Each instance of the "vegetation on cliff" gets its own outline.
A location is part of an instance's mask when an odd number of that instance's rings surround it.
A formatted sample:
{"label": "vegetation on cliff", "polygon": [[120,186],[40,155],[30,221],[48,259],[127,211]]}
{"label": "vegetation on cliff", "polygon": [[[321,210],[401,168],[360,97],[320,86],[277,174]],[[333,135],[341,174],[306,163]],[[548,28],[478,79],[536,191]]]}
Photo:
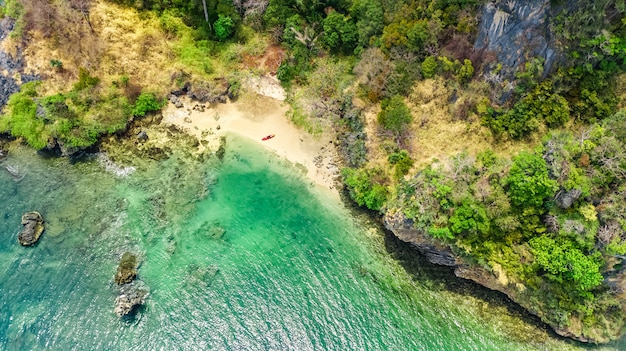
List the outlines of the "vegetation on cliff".
{"label": "vegetation on cliff", "polygon": [[[415,231],[445,243],[468,262],[493,272],[545,321],[581,340],[604,341],[617,337],[623,327],[625,312],[622,260],[626,252],[625,184],[626,176],[626,118],[621,110],[626,52],[622,1],[497,1],[488,3],[478,0],[351,0],[314,2],[289,0],[105,1],[80,0],[50,4],[36,1],[8,0],[2,13],[17,20],[12,41],[36,52],[44,81],[22,85],[22,91],[12,96],[0,121],[0,131],[7,131],[40,149],[54,141],[78,149],[95,143],[100,136],[125,129],[129,121],[161,108],[165,93],[191,80],[201,85],[217,77],[239,87],[244,72],[275,73],[289,92],[290,119],[313,133],[336,132],[348,167],[342,171],[349,194],[358,204],[380,212],[399,212],[414,223]],[[492,28],[500,28],[516,7],[539,7],[533,14],[547,14],[529,25],[546,29],[543,56],[518,44],[522,54],[516,67],[499,59],[498,52],[474,44],[479,34],[480,10],[495,5]],[[273,70],[253,67],[270,47],[285,53]]]}

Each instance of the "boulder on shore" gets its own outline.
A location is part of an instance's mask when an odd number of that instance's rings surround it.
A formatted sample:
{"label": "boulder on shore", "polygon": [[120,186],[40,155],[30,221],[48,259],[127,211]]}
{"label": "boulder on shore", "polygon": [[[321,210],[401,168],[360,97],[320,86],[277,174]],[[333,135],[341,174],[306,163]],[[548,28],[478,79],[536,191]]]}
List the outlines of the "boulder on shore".
{"label": "boulder on shore", "polygon": [[115,277],[115,281],[118,285],[122,285],[130,283],[136,278],[137,274],[137,256],[129,252],[125,252],[122,257],[119,263]]}
{"label": "boulder on shore", "polygon": [[120,289],[120,293],[115,300],[114,312],[120,317],[128,316],[137,308],[145,303],[146,298],[149,296],[149,292],[147,288],[141,286],[136,282],[128,284],[124,284]]}
{"label": "boulder on shore", "polygon": [[39,239],[41,235],[44,231],[44,220],[40,213],[34,211],[30,212],[23,213],[21,222],[24,227],[19,234],[18,239],[19,243],[24,246],[31,246],[35,244]]}

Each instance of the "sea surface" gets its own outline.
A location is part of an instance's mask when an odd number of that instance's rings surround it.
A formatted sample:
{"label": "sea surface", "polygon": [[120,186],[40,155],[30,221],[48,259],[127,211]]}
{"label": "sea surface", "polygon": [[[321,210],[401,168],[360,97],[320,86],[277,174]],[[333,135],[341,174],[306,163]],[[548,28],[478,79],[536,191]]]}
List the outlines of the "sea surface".
{"label": "sea surface", "polygon": [[[0,350],[443,350],[558,350],[579,349],[587,346],[556,337],[518,309],[496,301],[477,288],[467,291],[450,288],[436,270],[396,260],[386,237],[379,228],[345,207],[341,202],[303,178],[301,169],[280,159],[251,142],[230,135],[222,162],[215,157],[192,162],[181,153],[160,161],[138,160],[134,165],[116,165],[104,154],[89,155],[79,162],[43,157],[28,148],[15,148],[0,166]],[[138,279],[151,291],[145,305],[131,318],[119,318],[112,312],[119,289],[112,280],[121,255],[128,251],[139,255]],[[17,241],[22,212],[37,210],[46,218],[46,230],[36,247],[21,247]],[[624,342],[597,349],[624,350]],[[5,170],[8,165],[20,172],[17,178]]]}

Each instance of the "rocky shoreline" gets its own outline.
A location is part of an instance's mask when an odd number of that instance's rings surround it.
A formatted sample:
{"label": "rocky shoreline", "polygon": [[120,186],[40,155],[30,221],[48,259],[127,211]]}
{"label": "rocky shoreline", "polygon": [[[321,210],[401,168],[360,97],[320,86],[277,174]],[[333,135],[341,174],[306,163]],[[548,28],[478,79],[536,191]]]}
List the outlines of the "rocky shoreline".
{"label": "rocky shoreline", "polygon": [[[510,298],[512,302],[533,314],[541,317],[541,313],[524,297],[522,290],[517,287],[509,285],[497,276],[480,267],[472,266],[457,255],[448,247],[413,229],[410,222],[397,215],[388,213],[383,218],[383,225],[399,239],[410,244],[431,263],[452,268],[457,277],[473,281],[489,289],[501,292]],[[111,150],[111,146],[103,145],[114,140],[134,144],[136,150],[132,156],[139,156],[157,160],[168,157],[171,152],[168,145],[159,143],[158,133],[173,135],[191,134],[175,127],[163,127],[158,131],[148,130],[148,128],[160,125],[163,117],[159,114],[130,122],[123,136],[104,136],[98,145],[103,151]],[[6,74],[0,74],[0,106],[4,106],[11,94],[18,91],[21,83],[38,79],[37,75],[30,75],[23,72],[24,65],[19,55],[13,57],[0,49],[0,67],[6,70]],[[185,108],[180,98],[185,94],[201,103],[226,103],[232,98],[229,84],[222,80],[217,80],[198,90],[193,90],[188,86],[182,88],[178,91],[172,91],[168,98],[176,108]],[[131,280],[123,279],[116,302],[115,312],[122,317],[131,312],[135,307],[144,303],[149,293],[139,282],[133,281],[134,276]],[[341,164],[337,152],[336,140],[332,140],[311,160],[317,169],[333,182],[332,188],[339,189],[343,186],[338,176],[338,170]],[[557,334],[583,342],[595,343],[609,341],[595,339],[584,336],[581,331],[551,325]],[[4,39],[13,28],[14,24],[7,17],[0,21],[0,40]],[[201,145],[201,141],[194,138],[183,138],[182,144],[196,149]]]}
{"label": "rocky shoreline", "polygon": [[583,330],[582,325],[574,323],[567,326],[555,325],[545,321],[543,317],[545,312],[541,310],[531,300],[529,295],[525,293],[526,287],[518,283],[509,282],[507,278],[496,271],[490,271],[480,266],[467,261],[462,257],[454,253],[450,247],[431,237],[413,228],[413,222],[401,213],[385,213],[382,219],[384,227],[400,240],[411,245],[417,252],[425,257],[429,262],[437,265],[449,267],[454,270],[454,275],[459,278],[472,281],[488,289],[499,292],[507,296],[511,302],[519,306],[529,313],[538,317],[560,336],[586,343],[600,344],[609,342],[613,338],[595,333],[592,337],[589,330]]}

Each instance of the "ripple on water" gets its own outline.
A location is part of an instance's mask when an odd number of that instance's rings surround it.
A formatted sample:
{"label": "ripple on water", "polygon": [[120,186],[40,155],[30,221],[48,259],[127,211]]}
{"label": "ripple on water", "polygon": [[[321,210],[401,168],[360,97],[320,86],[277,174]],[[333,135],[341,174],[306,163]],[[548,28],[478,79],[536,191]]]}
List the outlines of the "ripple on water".
{"label": "ripple on water", "polygon": [[[552,339],[540,345],[510,341],[505,326],[488,329],[470,297],[432,289],[428,282],[414,281],[397,263],[386,256],[382,238],[367,231],[342,207],[306,185],[290,166],[245,141],[229,138],[223,164],[210,159],[206,164],[178,158],[144,164],[133,172],[102,172],[108,162],[99,159],[72,165],[63,160],[41,160],[26,150],[16,150],[12,157],[28,165],[29,173],[20,183],[11,182],[7,173],[0,172],[1,194],[0,248],[0,350],[426,350],[517,350],[578,348]],[[139,278],[149,286],[152,294],[134,321],[119,320],[112,311],[118,288],[112,281],[119,258],[126,250],[140,255]],[[48,220],[50,233],[35,248],[19,248],[16,240],[21,212],[39,208]]]}

